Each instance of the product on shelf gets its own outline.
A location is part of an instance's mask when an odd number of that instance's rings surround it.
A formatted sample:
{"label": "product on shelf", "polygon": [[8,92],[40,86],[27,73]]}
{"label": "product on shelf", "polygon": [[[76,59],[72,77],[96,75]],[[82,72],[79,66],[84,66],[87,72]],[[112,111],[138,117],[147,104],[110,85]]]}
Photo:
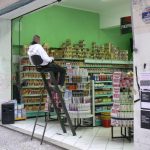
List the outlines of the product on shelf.
{"label": "product on shelf", "polygon": [[93,74],[92,79],[93,79],[92,82],[93,94],[92,92],[93,98],[93,106],[94,104],[93,112],[95,115],[93,122],[94,126],[101,125],[104,127],[110,127],[110,112],[112,105],[112,75],[110,74]]}
{"label": "product on shelf", "polygon": [[70,117],[73,118],[79,119],[84,118],[90,118],[92,117],[91,104],[90,87],[90,79],[88,75],[87,69],[77,68],[72,69],[71,67],[67,70],[66,83],[66,90],[64,96],[66,106],[68,110]]}
{"label": "product on shelf", "polygon": [[[19,104],[18,105],[16,101],[15,104],[15,118],[16,122],[18,120],[25,120],[26,118],[26,110],[23,103]],[[14,101],[14,100],[13,99],[13,101]]]}
{"label": "product on shelf", "polygon": [[[20,58],[20,83],[24,83],[21,89],[21,100],[24,105],[26,112],[26,116],[29,117],[33,116],[32,117],[37,115],[37,111],[38,111],[41,98],[42,94],[43,96],[43,98],[41,104],[41,110],[43,110],[45,109],[45,105],[47,93],[45,89],[44,92],[43,89],[44,86],[40,73],[37,72],[35,66],[32,66],[29,61],[29,58],[26,56],[24,56]],[[41,115],[44,115],[44,113],[42,114],[41,112]],[[48,75],[45,76],[48,77]],[[43,90],[43,93],[42,92]]]}
{"label": "product on shelf", "polygon": [[[112,82],[111,84],[112,79],[112,75],[114,71],[121,71],[126,72],[132,68],[132,64],[127,62],[128,58],[128,52],[125,50],[120,50],[109,43],[100,46],[93,42],[91,48],[87,48],[84,40],[81,40],[75,44],[72,43],[71,40],[67,40],[62,44],[61,48],[54,48],[50,47],[46,44],[42,45],[50,56],[54,56],[56,63],[66,68],[68,68],[68,63],[72,68],[67,70],[67,75],[65,80],[66,88],[68,89],[68,93],[76,100],[77,98],[80,99],[80,97],[87,97],[82,99],[82,103],[86,98],[91,104],[91,100],[90,96],[91,94],[89,89],[91,88],[90,83],[90,79],[92,75],[94,82],[95,95],[94,99],[95,99],[94,105],[99,105],[99,103],[107,103],[107,105],[111,105],[112,101]],[[43,82],[41,78],[41,75],[37,72],[35,67],[31,65],[27,56],[27,52],[28,46],[25,46],[23,52],[24,53],[20,60],[21,71],[20,74],[21,82],[26,80],[26,85],[22,89],[22,99],[24,103],[30,103],[30,105],[24,104],[28,111],[38,110],[37,104],[31,104],[34,103],[38,103],[40,99],[40,88],[44,87]],[[96,109],[104,111],[106,110],[110,110],[110,106],[102,106],[102,108],[98,107]],[[88,106],[86,105],[88,112],[79,115],[85,116],[87,114],[91,114],[91,109],[89,112]],[[78,108],[85,105],[70,105],[70,108],[76,107]],[[42,106],[44,110],[44,103],[46,100],[46,96],[44,96],[44,97]],[[72,112],[73,116],[77,116],[77,111]],[[90,59],[87,64],[86,59]],[[102,80],[107,82],[105,83],[101,82]],[[94,63],[91,63],[93,59]],[[99,82],[101,83],[96,83],[96,81]],[[95,107],[94,110],[95,112]],[[100,115],[101,116],[101,112]]]}

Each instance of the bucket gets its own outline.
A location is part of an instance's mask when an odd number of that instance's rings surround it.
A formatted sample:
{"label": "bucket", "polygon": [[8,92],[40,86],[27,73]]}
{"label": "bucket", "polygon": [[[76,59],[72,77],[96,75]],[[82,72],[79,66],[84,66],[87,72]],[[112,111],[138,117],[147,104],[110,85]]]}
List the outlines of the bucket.
{"label": "bucket", "polygon": [[111,126],[111,120],[109,119],[103,119],[102,122],[102,126],[106,128],[112,127]]}

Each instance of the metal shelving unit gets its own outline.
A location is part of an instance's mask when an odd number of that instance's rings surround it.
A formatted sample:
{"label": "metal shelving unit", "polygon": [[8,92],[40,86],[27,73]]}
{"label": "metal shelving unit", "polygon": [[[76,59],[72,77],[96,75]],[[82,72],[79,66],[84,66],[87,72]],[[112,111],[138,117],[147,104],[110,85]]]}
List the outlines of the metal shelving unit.
{"label": "metal shelving unit", "polygon": [[[29,63],[29,61],[28,56],[24,56],[20,57],[20,82],[26,81],[26,85],[22,86],[21,91],[21,100],[25,107],[26,111],[26,116],[29,117],[36,117],[39,103],[41,97],[41,93],[40,92],[43,87],[44,89],[44,86],[39,84],[35,84],[35,82],[40,81],[42,84],[42,78],[39,76],[35,76],[36,73],[36,75],[39,73],[34,70],[30,69],[29,68],[32,67],[30,68],[35,67]],[[43,93],[43,101],[42,103],[43,111],[40,112],[40,116],[45,116],[44,107],[45,109],[45,104],[44,100],[46,100],[47,94],[46,92],[44,95]],[[31,71],[28,71],[27,68],[27,67],[29,67],[28,69]],[[35,93],[36,92],[38,93]]]}
{"label": "metal shelving unit", "polygon": [[[109,94],[97,94],[94,92],[99,91],[103,91],[104,89],[104,92],[107,88],[109,90],[110,88],[111,92],[112,92],[112,85],[104,85],[107,84],[112,84],[112,81],[108,80],[109,81],[98,81],[92,80],[92,92],[93,108],[93,114],[95,114],[93,118],[93,126],[96,126],[96,119],[95,115],[97,114],[104,113],[110,113],[110,109],[108,110],[105,109],[103,110],[104,105],[105,106],[110,106],[114,103],[112,101],[96,102],[96,99],[99,98],[104,99],[102,98],[112,97],[112,93],[107,93]],[[94,86],[97,84],[105,84],[102,86],[103,85],[98,86]],[[99,109],[98,111],[97,107],[101,107],[100,111]]]}

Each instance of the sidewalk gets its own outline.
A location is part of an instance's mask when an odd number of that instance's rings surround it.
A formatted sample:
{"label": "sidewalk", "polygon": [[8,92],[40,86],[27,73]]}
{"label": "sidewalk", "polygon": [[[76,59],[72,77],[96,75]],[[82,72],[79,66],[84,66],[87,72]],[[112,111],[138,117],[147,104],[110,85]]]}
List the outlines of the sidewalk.
{"label": "sidewalk", "polygon": [[9,129],[5,128],[1,126],[0,127],[0,150],[64,150],[64,149],[51,144],[47,144],[43,142],[42,146],[41,144],[40,146],[40,141],[36,139],[33,139],[31,142],[31,137],[27,135],[20,133],[16,131],[13,131]]}

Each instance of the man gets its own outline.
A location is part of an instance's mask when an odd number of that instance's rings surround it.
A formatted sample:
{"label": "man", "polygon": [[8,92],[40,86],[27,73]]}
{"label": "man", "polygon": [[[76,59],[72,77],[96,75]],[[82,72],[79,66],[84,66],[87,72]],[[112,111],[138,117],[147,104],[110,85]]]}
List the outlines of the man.
{"label": "man", "polygon": [[64,85],[66,70],[62,67],[58,65],[55,63],[54,62],[54,57],[49,57],[45,50],[43,48],[40,43],[40,36],[36,35],[33,37],[33,41],[32,41],[30,46],[29,47],[28,53],[30,62],[34,65],[31,59],[31,56],[36,55],[42,56],[40,57],[43,59],[43,63],[40,65],[45,68],[50,68],[50,71],[53,71],[54,74],[57,81],[58,81],[58,85],[61,91],[62,91],[64,87],[63,87]]}

